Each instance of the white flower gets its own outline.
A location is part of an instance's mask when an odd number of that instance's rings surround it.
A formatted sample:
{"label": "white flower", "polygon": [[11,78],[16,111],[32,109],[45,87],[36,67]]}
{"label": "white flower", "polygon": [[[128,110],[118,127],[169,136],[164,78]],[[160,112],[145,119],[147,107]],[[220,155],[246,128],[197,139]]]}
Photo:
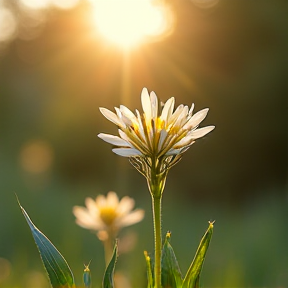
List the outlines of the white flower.
{"label": "white flower", "polygon": [[116,193],[114,192],[109,192],[106,197],[102,195],[97,196],[95,201],[91,198],[86,198],[85,203],[87,208],[78,206],[73,206],[73,212],[76,218],[76,223],[80,226],[87,229],[98,231],[109,231],[109,233],[117,233],[122,227],[129,226],[141,221],[144,216],[144,210],[140,209],[133,210],[135,203],[133,199],[127,196],[123,197],[120,201]]}
{"label": "white flower", "polygon": [[109,120],[118,126],[119,136],[101,133],[98,136],[105,141],[117,147],[111,150],[120,156],[129,157],[134,157],[163,158],[173,156],[179,156],[189,148],[195,141],[213,130],[216,126],[207,126],[202,128],[198,128],[199,124],[203,121],[207,114],[209,109],[207,108],[193,114],[194,103],[190,108],[181,104],[174,110],[175,99],[173,97],[167,100],[163,106],[159,105],[156,94],[152,91],[149,96],[148,89],[143,88],[141,98],[143,112],[142,116],[137,109],[135,114],[126,107],[121,104],[119,108],[115,107],[116,114],[105,108],[100,108],[101,113]]}

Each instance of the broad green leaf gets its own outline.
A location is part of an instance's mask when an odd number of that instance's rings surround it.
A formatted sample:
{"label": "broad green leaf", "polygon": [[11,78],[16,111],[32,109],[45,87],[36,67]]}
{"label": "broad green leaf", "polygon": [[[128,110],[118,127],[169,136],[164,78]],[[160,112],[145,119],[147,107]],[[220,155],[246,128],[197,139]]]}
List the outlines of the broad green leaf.
{"label": "broad green leaf", "polygon": [[215,222],[209,222],[209,226],[201,241],[197,250],[194,258],[188,270],[183,282],[182,288],[199,288],[199,281],[200,275],[205,257],[213,232],[213,223]]}
{"label": "broad green leaf", "polygon": [[38,249],[43,263],[48,275],[50,281],[53,288],[66,288],[75,287],[73,274],[65,259],[56,248],[50,241],[33,223],[29,217],[27,213],[18,201],[19,205],[24,216],[31,230],[34,239]]}
{"label": "broad green leaf", "polygon": [[148,251],[144,251],[145,261],[146,259],[147,272],[148,284],[148,288],[153,288],[153,278],[152,274],[151,259],[147,252]]}
{"label": "broad green leaf", "polygon": [[166,238],[163,247],[162,251],[161,268],[161,275],[162,287],[164,288],[168,287],[175,288],[180,288],[182,285],[182,277],[180,269],[173,249],[170,243],[171,234],[169,231],[166,235]]}
{"label": "broad green leaf", "polygon": [[114,281],[113,281],[115,265],[117,260],[117,255],[118,249],[117,240],[114,247],[114,248],[112,257],[109,264],[108,265],[105,272],[102,285],[103,288],[113,288],[114,286]]}

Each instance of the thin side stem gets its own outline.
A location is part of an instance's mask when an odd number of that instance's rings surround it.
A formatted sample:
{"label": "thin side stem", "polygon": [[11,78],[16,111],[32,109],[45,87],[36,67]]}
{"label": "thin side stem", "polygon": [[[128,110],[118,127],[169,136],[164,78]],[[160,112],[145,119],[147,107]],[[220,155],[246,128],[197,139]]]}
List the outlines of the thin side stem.
{"label": "thin side stem", "polygon": [[154,234],[155,254],[154,274],[154,278],[155,282],[154,288],[161,288],[161,261],[162,245],[161,224],[161,196],[157,197],[152,196],[153,208],[153,214]]}
{"label": "thin side stem", "polygon": [[110,262],[113,252],[113,250],[112,239],[115,237],[112,237],[113,233],[112,235],[111,231],[108,231],[107,240],[106,238],[103,242],[104,246],[105,260],[106,268]]}

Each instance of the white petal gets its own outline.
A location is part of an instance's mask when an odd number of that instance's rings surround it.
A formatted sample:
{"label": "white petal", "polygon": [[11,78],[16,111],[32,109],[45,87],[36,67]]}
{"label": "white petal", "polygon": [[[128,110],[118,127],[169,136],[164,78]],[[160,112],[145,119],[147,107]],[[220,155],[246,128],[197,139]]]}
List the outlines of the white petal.
{"label": "white petal", "polygon": [[121,215],[124,215],[129,213],[134,207],[135,203],[134,199],[131,198],[127,196],[126,196],[122,198],[117,208],[117,212]]}
{"label": "white petal", "polygon": [[141,116],[138,110],[136,108],[136,113],[138,121],[140,136],[141,134],[142,139],[143,139],[147,138],[145,136],[145,134],[142,121],[141,118]]}
{"label": "white petal", "polygon": [[122,118],[122,114],[119,108],[118,107],[114,107],[115,110],[117,115],[119,118],[120,120]]}
{"label": "white petal", "polygon": [[88,197],[85,200],[85,204],[90,214],[91,215],[95,217],[97,217],[98,214],[99,216],[99,209],[97,207],[96,203],[92,198]]}
{"label": "white petal", "polygon": [[150,94],[151,108],[151,114],[153,115],[151,115],[153,119],[156,119],[158,116],[158,100],[156,95],[154,91],[153,90]]}
{"label": "white petal", "polygon": [[168,122],[169,126],[171,124],[173,125],[178,118],[179,116],[182,112],[184,108],[184,105],[182,104],[180,105],[179,105],[171,116]]}
{"label": "white petal", "polygon": [[143,111],[145,114],[146,121],[148,124],[151,120],[151,103],[149,95],[147,88],[143,88],[141,95],[141,100]]}
{"label": "white petal", "polygon": [[120,110],[122,114],[122,118],[125,124],[129,126],[131,126],[133,122],[137,122],[137,118],[136,117],[132,112],[132,111],[125,106],[124,105],[120,105]]}
{"label": "white petal", "polygon": [[181,154],[185,153],[192,145],[193,143],[194,145],[195,141],[192,141],[188,146],[181,148]]}
{"label": "white petal", "polygon": [[91,216],[88,212],[86,208],[78,206],[74,206],[73,209],[73,214],[75,215],[76,219],[76,223],[80,226],[84,228],[89,229],[97,230],[102,228],[103,227],[103,223],[100,218],[96,218],[92,217]]}
{"label": "white petal", "polygon": [[173,149],[173,148],[169,150],[165,155],[169,156],[170,155],[176,155],[181,153],[181,149]]}
{"label": "white petal", "polygon": [[100,111],[107,119],[120,127],[125,127],[125,125],[121,119],[119,119],[119,118],[116,114],[109,110],[105,108],[99,107]]}
{"label": "white petal", "polygon": [[189,111],[189,116],[191,117],[193,113],[194,108],[194,104],[193,102]]}
{"label": "white petal", "polygon": [[135,148],[133,145],[133,139],[131,139],[131,138],[127,136],[127,134],[120,129],[119,128],[118,132],[120,136],[123,140],[127,142],[128,145],[125,146],[129,146],[131,148]]}
{"label": "white petal", "polygon": [[160,131],[160,135],[158,145],[158,151],[159,153],[162,148],[162,146],[164,142],[167,137],[168,132],[167,131],[163,129],[163,130]]}
{"label": "white petal", "polygon": [[131,119],[132,118],[129,118],[124,114],[123,113],[121,119],[127,128],[128,125],[128,127],[133,125],[133,123]]}
{"label": "white petal", "polygon": [[112,191],[111,191],[109,192],[108,193],[106,198],[107,204],[107,206],[111,207],[115,207],[115,208],[117,207],[119,203],[119,199],[116,193]]}
{"label": "white petal", "polygon": [[175,100],[174,97],[171,97],[171,98],[167,100],[163,108],[161,115],[161,119],[165,121],[165,122],[169,121],[170,116],[171,117],[174,107]]}
{"label": "white petal", "polygon": [[183,110],[181,112],[178,116],[177,120],[175,122],[174,126],[178,127],[182,127],[184,123],[186,123],[187,120],[188,110],[189,109],[188,106],[184,106]]}
{"label": "white petal", "polygon": [[126,141],[129,147],[134,148],[132,144],[130,143],[131,139],[127,136],[127,134],[120,129],[118,129],[118,132],[121,138],[125,141]]}
{"label": "white petal", "polygon": [[115,148],[111,150],[116,154],[124,157],[128,157],[139,156],[143,155],[139,150],[131,148]]}
{"label": "white petal", "polygon": [[101,133],[97,136],[106,142],[116,146],[127,147],[131,147],[131,145],[121,138],[120,137],[108,134]]}
{"label": "white petal", "polygon": [[97,196],[95,202],[98,209],[100,210],[101,208],[106,206],[106,198],[105,196],[100,194],[100,195]]}
{"label": "white petal", "polygon": [[129,226],[139,222],[144,218],[144,214],[145,214],[143,209],[136,209],[136,210],[119,219],[119,222],[116,224],[120,226],[120,227]]}
{"label": "white petal", "polygon": [[133,131],[132,130],[129,136],[124,132],[120,129],[119,130],[119,134],[121,138],[125,140],[128,144],[128,147],[138,150],[145,150],[145,140],[143,140]]}
{"label": "white petal", "polygon": [[133,119],[136,118],[134,114],[130,109],[123,105],[120,105],[120,111],[124,114],[129,118]]}
{"label": "white petal", "polygon": [[206,117],[209,110],[209,108],[205,108],[205,109],[199,111],[193,115],[189,121],[185,124],[183,128],[186,129],[191,129],[197,127],[205,118]]}
{"label": "white petal", "polygon": [[194,139],[196,139],[200,138],[204,136],[210,132],[216,127],[214,126],[205,126],[207,127],[200,128],[190,132],[189,135],[191,137]]}
{"label": "white petal", "polygon": [[176,149],[182,148],[188,145],[190,145],[191,141],[192,143],[195,138],[192,137],[194,136],[188,135],[187,135],[174,145],[173,148]]}

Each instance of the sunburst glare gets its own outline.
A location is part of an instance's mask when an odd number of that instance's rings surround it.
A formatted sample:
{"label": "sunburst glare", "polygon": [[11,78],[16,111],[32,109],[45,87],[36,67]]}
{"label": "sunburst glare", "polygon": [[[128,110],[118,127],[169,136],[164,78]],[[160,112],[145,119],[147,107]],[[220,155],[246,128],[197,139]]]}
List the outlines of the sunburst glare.
{"label": "sunburst glare", "polygon": [[98,0],[94,2],[95,8],[94,18],[96,25],[99,31],[105,38],[118,45],[127,48],[138,44],[148,40],[156,40],[168,34],[172,31],[172,25],[173,23],[171,10],[161,2],[156,4],[152,3],[152,0],[140,0],[136,1],[128,0],[117,1],[113,0]]}

